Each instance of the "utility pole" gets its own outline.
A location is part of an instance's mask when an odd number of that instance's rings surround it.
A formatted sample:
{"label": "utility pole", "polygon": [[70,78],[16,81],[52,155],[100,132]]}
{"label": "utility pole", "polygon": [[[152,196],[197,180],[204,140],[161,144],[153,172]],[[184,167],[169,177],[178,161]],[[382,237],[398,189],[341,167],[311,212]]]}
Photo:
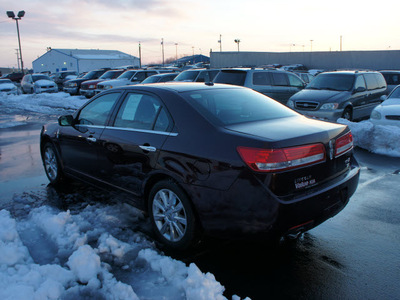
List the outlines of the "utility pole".
{"label": "utility pole", "polygon": [[222,52],[222,36],[220,33],[220,40],[219,38],[218,42],[220,45],[220,52]]}
{"label": "utility pole", "polygon": [[141,54],[141,43],[139,40],[139,67],[140,69],[142,64],[141,61],[142,61]]}
{"label": "utility pole", "polygon": [[161,41],[162,39],[161,43],[162,47],[162,64],[164,67],[164,41],[162,37]]}
{"label": "utility pole", "polygon": [[310,52],[312,52],[312,44],[313,40],[310,40],[311,44],[311,48],[309,49],[311,49]]}
{"label": "utility pole", "polygon": [[176,62],[178,59],[178,43],[175,43],[176,49]]}
{"label": "utility pole", "polygon": [[194,46],[192,46],[192,51],[193,59],[193,63],[192,64],[196,63],[195,62],[194,50]]}
{"label": "utility pole", "polygon": [[342,36],[340,36],[340,51],[342,51]]}

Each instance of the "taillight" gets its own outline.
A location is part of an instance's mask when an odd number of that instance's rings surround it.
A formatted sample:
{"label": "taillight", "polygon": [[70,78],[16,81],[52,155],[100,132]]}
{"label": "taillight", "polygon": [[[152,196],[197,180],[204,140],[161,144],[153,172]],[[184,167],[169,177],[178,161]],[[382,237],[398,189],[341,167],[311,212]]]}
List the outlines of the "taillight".
{"label": "taillight", "polygon": [[301,167],[325,161],[325,147],[321,144],[312,144],[314,145],[309,145],[278,149],[265,149],[242,147],[238,147],[237,150],[244,161],[249,167],[255,171],[267,172],[280,171]]}
{"label": "taillight", "polygon": [[335,157],[341,156],[342,155],[353,149],[353,137],[351,132],[348,132],[348,133],[341,137],[336,140],[335,145]]}

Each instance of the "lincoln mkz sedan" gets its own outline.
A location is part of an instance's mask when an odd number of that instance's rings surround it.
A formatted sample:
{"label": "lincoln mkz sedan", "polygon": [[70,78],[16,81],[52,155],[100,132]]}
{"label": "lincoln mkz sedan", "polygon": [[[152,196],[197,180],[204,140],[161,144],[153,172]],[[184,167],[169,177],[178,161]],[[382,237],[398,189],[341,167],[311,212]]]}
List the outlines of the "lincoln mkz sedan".
{"label": "lincoln mkz sedan", "polygon": [[40,147],[46,175],[52,184],[62,184],[68,176],[109,189],[125,192],[130,203],[148,213],[156,237],[166,248],[178,250],[186,249],[206,235],[211,235],[228,238],[245,237],[268,239],[306,231],[318,225],[343,209],[355,191],[359,180],[359,166],[353,155],[353,137],[347,126],[307,118],[264,95],[244,87],[206,83],[162,83],[115,88],[99,94],[72,115],[61,116],[57,123],[47,125],[42,128]]}

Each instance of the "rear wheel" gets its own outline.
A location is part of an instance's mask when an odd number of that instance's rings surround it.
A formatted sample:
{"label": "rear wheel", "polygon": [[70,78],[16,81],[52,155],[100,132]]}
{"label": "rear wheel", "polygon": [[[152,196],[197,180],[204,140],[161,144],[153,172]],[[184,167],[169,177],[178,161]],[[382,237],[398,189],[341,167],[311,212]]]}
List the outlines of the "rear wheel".
{"label": "rear wheel", "polygon": [[351,108],[348,107],[347,106],[343,112],[342,117],[343,118],[347,120],[352,121],[352,112]]}
{"label": "rear wheel", "polygon": [[57,153],[53,145],[49,142],[44,145],[44,146],[42,150],[42,158],[46,174],[49,180],[52,184],[59,184],[63,179],[63,175],[61,167]]}
{"label": "rear wheel", "polygon": [[195,239],[196,227],[196,221],[192,206],[188,198],[182,189],[178,185],[171,181],[160,181],[152,187],[149,197],[148,206],[148,210],[153,230],[157,238],[163,245],[172,250],[184,250],[190,247],[193,243]]}

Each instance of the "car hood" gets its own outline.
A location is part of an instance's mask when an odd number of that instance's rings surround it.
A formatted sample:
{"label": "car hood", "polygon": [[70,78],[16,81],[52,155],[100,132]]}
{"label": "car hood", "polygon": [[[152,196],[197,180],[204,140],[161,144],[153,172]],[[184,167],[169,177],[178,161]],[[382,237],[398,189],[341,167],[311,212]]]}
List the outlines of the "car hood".
{"label": "car hood", "polygon": [[128,79],[115,79],[111,80],[107,80],[103,82],[102,81],[102,85],[107,86],[105,85],[110,85],[114,87],[119,86],[126,85],[130,83],[130,80]]}
{"label": "car hood", "polygon": [[297,116],[288,117],[256,122],[252,122],[226,126],[225,128],[229,130],[248,135],[256,136],[264,140],[272,142],[277,141],[287,141],[288,146],[293,146],[292,142],[293,138],[298,140],[302,136],[301,143],[304,144],[319,142],[322,140],[328,141],[345,130],[346,126],[344,125],[321,121],[312,119],[299,115]]}
{"label": "car hood", "polygon": [[10,83],[6,83],[4,84],[0,84],[0,90],[11,89],[17,88],[16,87],[14,84]]}
{"label": "car hood", "polygon": [[89,80],[82,82],[82,85],[87,85],[96,84],[100,82],[104,81],[104,79],[96,79],[94,80]]}
{"label": "car hood", "polygon": [[381,106],[400,106],[400,98],[390,98],[392,99],[388,99],[381,103]]}
{"label": "car hood", "polygon": [[316,101],[320,103],[331,102],[337,101],[344,98],[348,97],[351,93],[348,91],[340,91],[320,90],[305,89],[300,91],[291,97],[290,100],[299,101]]}
{"label": "car hood", "polygon": [[56,84],[52,81],[44,79],[42,79],[35,81],[35,83],[34,84],[38,86],[45,86],[54,85]]}
{"label": "car hood", "polygon": [[70,80],[64,82],[64,84],[75,83],[81,83],[88,80],[89,79],[85,79],[79,78],[78,79],[74,79]]}

